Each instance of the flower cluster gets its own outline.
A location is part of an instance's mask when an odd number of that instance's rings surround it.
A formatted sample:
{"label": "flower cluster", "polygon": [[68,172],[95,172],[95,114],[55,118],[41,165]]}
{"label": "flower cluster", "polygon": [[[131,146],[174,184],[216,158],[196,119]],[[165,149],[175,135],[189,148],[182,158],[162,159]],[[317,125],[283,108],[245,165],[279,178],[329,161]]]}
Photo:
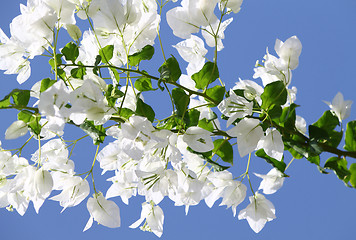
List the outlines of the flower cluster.
{"label": "flower cluster", "polygon": [[[293,159],[305,157],[321,169],[319,155],[325,151],[348,154],[334,149],[340,143],[343,132],[334,130],[350,113],[351,101],[344,101],[341,92],[328,104],[330,108],[319,121],[310,126],[307,134],[306,121],[296,114],[296,87],[290,87],[293,70],[297,68],[302,46],[296,35],[283,42],[277,39],[275,45],[277,57],[267,52],[262,65],[257,63],[253,78],[262,80],[262,86],[251,80],[240,80],[230,89],[226,89],[219,75],[217,55],[223,48],[224,32],[233,19],[224,20],[226,16],[240,11],[242,0],[182,0],[166,13],[166,19],[174,34],[184,40],[173,46],[187,64],[186,74],[182,74],[176,57],[167,58],[159,69],[160,76],[156,77],[142,69],[141,61],[150,60],[154,52],[153,46],[157,37],[163,7],[171,1],[136,0],[28,0],[26,6],[21,4],[21,13],[10,24],[10,39],[0,29],[0,68],[7,74],[18,74],[17,80],[20,84],[30,78],[30,60],[36,56],[49,54],[52,76],[35,83],[30,91],[16,89],[0,101],[0,108],[14,108],[19,110],[17,120],[6,130],[5,139],[16,139],[30,133],[30,138],[14,153],[1,147],[0,156],[0,206],[24,215],[31,200],[37,213],[46,199],[57,201],[64,209],[76,206],[86,199],[89,219],[83,230],[88,230],[95,221],[106,227],[115,228],[121,225],[120,208],[111,198],[120,197],[123,203],[128,204],[131,197],[138,195],[144,196],[141,217],[129,227],[152,232],[159,237],[163,234],[164,213],[159,205],[164,198],[169,198],[177,206],[184,206],[187,215],[190,207],[204,201],[210,208],[221,198],[220,206],[229,207],[238,219],[246,219],[253,231],[260,232],[267,222],[276,218],[274,206],[263,194],[272,194],[282,187],[286,171]],[[72,154],[77,142],[87,137],[91,137],[97,150],[89,171],[82,173],[75,172]],[[168,91],[172,106],[172,114],[162,120],[157,119],[153,108],[144,100],[145,91]],[[254,190],[250,180],[250,164],[253,153],[271,165],[271,170],[265,175],[254,173],[258,178],[262,178],[259,188],[263,193]],[[103,174],[110,172],[112,176],[106,179],[112,183],[105,193],[96,186],[93,171],[98,161]],[[235,143],[240,157],[248,156],[247,170],[239,176],[229,169],[233,164]],[[337,158],[325,164],[324,168],[348,175],[342,181],[356,185],[349,177],[354,169],[331,163],[341,159]],[[73,141],[64,141],[66,125],[72,125],[84,131],[85,135]],[[38,141],[38,148],[29,160],[21,156],[22,150],[33,137]],[[66,30],[73,40],[60,49],[58,39],[61,28]],[[251,190],[250,203],[237,214],[237,209],[245,200],[248,190],[246,179]],[[87,21],[90,28],[82,33],[77,25],[77,18]],[[356,145],[350,137],[346,139],[345,149],[352,152]],[[286,167],[284,150],[289,150],[293,158]],[[214,50],[214,59],[210,62],[205,44]],[[92,190],[87,180],[91,174],[93,197],[87,198]],[[152,87],[152,80],[157,80],[157,88]],[[58,195],[50,197],[53,191],[61,191]],[[29,106],[31,98],[35,103]]]}

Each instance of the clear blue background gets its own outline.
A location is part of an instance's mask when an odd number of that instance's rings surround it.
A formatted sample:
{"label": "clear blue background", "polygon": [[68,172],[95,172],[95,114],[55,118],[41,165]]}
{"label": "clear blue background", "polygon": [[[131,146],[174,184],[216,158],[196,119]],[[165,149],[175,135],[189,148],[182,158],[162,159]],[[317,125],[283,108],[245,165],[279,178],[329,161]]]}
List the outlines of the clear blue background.
{"label": "clear blue background", "polygon": [[[243,3],[241,12],[234,16],[234,20],[225,33],[227,37],[224,41],[225,49],[219,54],[219,66],[222,78],[228,87],[232,87],[239,77],[243,79],[252,79],[254,65],[257,59],[261,60],[268,45],[272,54],[276,37],[284,41],[295,34],[302,42],[303,48],[299,67],[294,71],[292,84],[298,88],[297,103],[302,106],[297,111],[310,124],[317,120],[328,107],[321,100],[331,101],[337,92],[341,91],[346,99],[356,101],[355,92],[356,87],[355,64],[356,42],[356,1],[352,0],[333,1],[329,0],[251,0]],[[276,193],[267,197],[275,205],[277,218],[267,224],[259,234],[255,234],[249,227],[246,220],[240,221],[233,217],[231,211],[216,205],[211,210],[202,202],[199,206],[191,207],[187,217],[183,207],[174,207],[171,201],[165,200],[161,203],[165,216],[163,239],[171,240],[180,239],[285,239],[295,240],[304,239],[354,239],[356,204],[356,190],[345,187],[333,173],[326,175],[320,174],[316,168],[305,160],[295,160],[287,172],[290,176],[285,182],[283,188]],[[4,209],[0,209],[0,235],[2,240],[19,239],[55,240],[60,239],[158,239],[154,234],[127,228],[140,217],[142,197],[130,199],[130,205],[126,206],[119,199],[115,200],[121,208],[122,228],[110,229],[96,224],[84,234],[82,231],[89,217],[85,201],[79,206],[60,213],[61,209],[57,202],[47,200],[40,210],[40,215],[36,214],[31,204],[25,216],[21,217],[16,212],[10,213]],[[19,87],[14,77],[2,75],[0,79],[1,89],[1,98],[14,88],[30,88],[34,82],[48,76],[48,67],[45,60],[32,64],[33,72],[29,81]],[[9,35],[8,23],[19,14],[19,0],[3,1],[0,10],[0,27]],[[4,131],[16,118],[16,111],[1,111],[0,137],[4,148],[19,146],[26,138],[13,141],[4,141]],[[94,154],[95,149],[84,148],[85,141],[77,150],[73,158],[76,162],[78,172],[87,170]],[[161,34],[168,54],[171,53],[178,57],[177,52],[169,46],[181,40],[172,36],[171,31],[163,21]],[[260,159],[252,159],[251,172],[266,173],[270,167]],[[247,160],[238,158],[236,150],[236,160],[233,171],[240,172],[244,170]],[[157,44],[155,66],[151,67],[153,75],[162,61]],[[109,184],[104,182],[98,187],[105,193]],[[34,146],[26,151],[27,158],[36,150]],[[260,180],[252,176],[253,185],[257,188]],[[238,212],[248,204],[247,199],[237,208]],[[355,105],[349,120],[356,119]],[[161,105],[162,110],[170,111],[169,105]],[[182,70],[186,66],[182,61]],[[106,174],[102,179],[110,177]],[[98,167],[96,173],[101,173]]]}

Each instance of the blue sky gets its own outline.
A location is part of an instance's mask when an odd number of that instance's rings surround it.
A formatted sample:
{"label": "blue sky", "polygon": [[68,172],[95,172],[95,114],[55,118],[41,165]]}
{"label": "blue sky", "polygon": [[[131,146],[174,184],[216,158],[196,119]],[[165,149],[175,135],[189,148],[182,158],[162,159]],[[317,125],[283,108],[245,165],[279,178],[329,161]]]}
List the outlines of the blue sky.
{"label": "blue sky", "polygon": [[[262,0],[244,1],[241,12],[233,16],[234,20],[225,33],[226,38],[223,42],[226,48],[219,55],[219,67],[222,79],[229,88],[239,79],[252,79],[253,71],[256,60],[262,60],[267,46],[273,54],[275,38],[285,40],[295,34],[302,42],[303,48],[299,66],[293,73],[292,85],[298,87],[297,104],[302,105],[296,112],[305,118],[308,124],[315,122],[328,108],[322,100],[331,101],[338,91],[344,94],[345,99],[355,101],[356,78],[354,74],[354,57],[356,53],[356,13],[356,2],[352,0],[333,1],[329,0],[272,0],[266,1]],[[245,220],[240,221],[233,217],[230,209],[226,210],[216,204],[210,210],[203,202],[198,206],[192,207],[186,217],[183,207],[174,207],[172,201],[164,200],[161,205],[165,215],[164,232],[161,239],[173,240],[178,239],[291,239],[331,239],[353,238],[356,193],[354,189],[346,188],[333,173],[326,175],[320,174],[316,168],[304,159],[295,160],[286,173],[291,177],[285,180],[284,187],[274,194],[267,197],[275,205],[277,219],[269,222],[259,234],[255,234],[250,228]],[[22,217],[15,212],[11,213],[0,208],[0,225],[1,239],[52,239],[113,239],[158,239],[154,234],[131,229],[127,227],[139,218],[143,198],[139,197],[131,200],[129,206],[124,205],[119,198],[115,200],[121,209],[122,227],[117,229],[109,229],[96,224],[87,232],[81,233],[89,217],[85,201],[79,206],[60,213],[61,209],[57,202],[47,200],[37,216],[31,204],[26,214]],[[33,65],[33,75],[24,85],[18,85],[15,76],[1,76],[1,98],[14,88],[29,88],[35,82],[45,77],[50,71],[44,71],[46,60]],[[4,1],[0,10],[0,27],[9,34],[8,25],[15,16],[19,14],[19,5],[23,0]],[[16,117],[16,111],[1,111],[0,138],[5,148],[22,144],[23,139],[5,143],[3,133]],[[178,57],[176,50],[169,47],[181,40],[172,35],[171,31],[166,25],[162,25],[162,35],[167,55],[171,53]],[[95,149],[86,150],[84,143],[75,156],[76,165],[79,169],[84,161],[91,162]],[[251,171],[266,174],[270,168],[263,160],[255,158],[251,164]],[[247,158],[237,158],[233,170],[238,172],[245,168]],[[160,65],[162,61],[158,55],[152,69],[154,75],[158,75],[155,71]],[[104,176],[101,189],[104,193],[109,185],[103,181],[109,176]],[[346,121],[356,119],[356,112],[353,108],[351,115]],[[248,204],[247,199],[237,208],[238,212]],[[260,180],[252,176],[253,184],[257,187]],[[160,54],[157,44],[156,55]],[[35,152],[30,148],[27,153]],[[181,62],[184,70],[185,63]]]}

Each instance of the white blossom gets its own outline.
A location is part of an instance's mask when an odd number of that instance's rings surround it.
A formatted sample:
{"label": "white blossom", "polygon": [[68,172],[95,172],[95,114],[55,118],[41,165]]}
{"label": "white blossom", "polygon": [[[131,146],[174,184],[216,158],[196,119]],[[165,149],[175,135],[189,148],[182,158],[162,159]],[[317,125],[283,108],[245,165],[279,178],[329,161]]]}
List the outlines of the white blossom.
{"label": "white blossom", "polygon": [[268,200],[261,194],[255,192],[255,196],[251,196],[249,199],[250,203],[245,209],[241,210],[238,216],[239,220],[243,219],[247,220],[252,230],[257,233],[261,231],[266,223],[266,222],[271,221],[276,218],[275,213],[275,209],[272,203]]}
{"label": "white blossom", "polygon": [[103,193],[96,193],[93,197],[89,198],[87,202],[87,208],[90,214],[90,217],[83,231],[87,230],[91,227],[94,220],[98,222],[100,224],[107,227],[111,228],[115,228],[120,227],[121,223],[120,212],[119,208],[113,201],[107,200],[106,200],[102,194]]}
{"label": "white blossom", "polygon": [[140,218],[135,222],[128,227],[133,228],[137,228],[145,219],[145,224],[140,228],[142,229],[140,230],[153,232],[156,236],[161,237],[163,230],[164,215],[162,210],[157,204],[156,206],[150,203],[144,202],[142,205],[142,209]]}
{"label": "white blossom", "polygon": [[331,103],[329,102],[324,101],[330,108],[333,112],[339,119],[341,121],[344,119],[348,118],[350,115],[351,110],[351,106],[353,102],[351,100],[347,100],[345,101],[343,96],[342,93],[338,92],[333,99]]}
{"label": "white blossom", "polygon": [[255,173],[255,175],[263,179],[260,184],[259,189],[262,189],[264,194],[272,194],[274,193],[283,186],[284,179],[284,175],[278,169],[274,168],[273,168],[265,175]]}

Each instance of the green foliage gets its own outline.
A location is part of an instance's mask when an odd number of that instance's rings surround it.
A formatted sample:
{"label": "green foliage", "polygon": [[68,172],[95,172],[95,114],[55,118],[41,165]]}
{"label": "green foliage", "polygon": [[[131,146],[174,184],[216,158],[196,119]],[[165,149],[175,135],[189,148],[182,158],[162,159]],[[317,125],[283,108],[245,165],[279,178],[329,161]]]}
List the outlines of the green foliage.
{"label": "green foliage", "polygon": [[77,58],[79,55],[79,49],[77,45],[72,42],[69,42],[61,51],[61,52],[67,61],[72,61],[74,63]]}
{"label": "green foliage", "polygon": [[264,91],[261,96],[262,101],[262,105],[261,107],[266,110],[269,110],[273,105],[277,105],[280,106],[285,104],[287,100],[287,91],[285,86],[283,82],[281,81],[276,81],[267,85],[264,89]]}
{"label": "green foliage", "polygon": [[84,79],[84,75],[86,75],[86,69],[82,63],[82,62],[79,61],[77,64],[78,64],[78,67],[77,68],[73,68],[71,71],[71,75],[73,78],[82,79],[82,80]]}
{"label": "green foliage", "polygon": [[283,161],[279,161],[275,159],[268,156],[263,149],[259,149],[259,150],[255,152],[255,155],[259,157],[264,159],[267,163],[271,164],[273,167],[277,168],[280,172],[284,173],[286,166],[286,165]]}
{"label": "green foliage", "polygon": [[345,144],[344,149],[348,151],[356,151],[356,121],[350,121],[347,125],[345,135]]}
{"label": "green foliage", "polygon": [[289,129],[295,129],[296,115],[295,109],[300,106],[293,103],[290,106],[283,108],[282,112],[279,119],[279,124],[280,122],[281,126],[285,127]]}
{"label": "green foliage", "polygon": [[138,78],[135,82],[134,85],[137,90],[141,92],[148,91],[156,90],[158,89],[153,89],[152,87],[152,83],[150,78],[144,77],[140,77],[142,78]]}
{"label": "green foliage", "polygon": [[326,111],[320,119],[309,127],[309,131],[310,139],[313,140],[323,143],[325,143],[331,146],[336,147],[338,146],[343,136],[343,134],[344,133],[333,130],[339,125],[339,119],[330,111]]}
{"label": "green foliage", "polygon": [[54,69],[56,68],[56,64],[57,66],[62,64],[62,59],[61,59],[63,55],[64,54],[56,54],[56,62],[55,64],[54,58],[51,58],[49,61],[49,63],[53,70]]}
{"label": "green foliage", "polygon": [[82,130],[92,138],[93,142],[94,145],[98,145],[104,142],[104,140],[106,136],[105,129],[102,125],[97,125],[97,126],[91,121],[86,120],[86,121],[79,126]]}
{"label": "green foliage", "polygon": [[231,145],[227,139],[218,139],[214,141],[214,146],[213,153],[219,156],[223,161],[231,164],[232,166],[233,164],[233,149]]}
{"label": "green foliage", "polygon": [[117,86],[113,86],[112,84],[109,84],[105,93],[105,96],[108,102],[108,105],[112,107],[114,107],[117,99],[120,98],[124,96],[124,93],[117,88]]}
{"label": "green foliage", "polygon": [[119,116],[125,119],[129,119],[135,112],[130,109],[126,108],[122,108],[117,112],[119,112]]}
{"label": "green foliage", "polygon": [[189,95],[186,94],[185,91],[180,88],[174,88],[172,91],[172,95],[175,106],[176,106],[177,114],[179,117],[183,116],[183,115],[187,109],[188,105],[189,105],[190,99]]}
{"label": "green foliage", "polygon": [[106,47],[100,49],[99,52],[100,57],[101,55],[101,61],[104,63],[110,63],[108,62],[112,59],[113,55],[114,47],[113,45],[109,45],[105,46]]}
{"label": "green foliage", "polygon": [[206,94],[208,96],[214,100],[215,104],[219,104],[223,99],[226,91],[225,88],[226,87],[219,86],[215,86],[215,87],[207,89]]}
{"label": "green foliage", "polygon": [[0,101],[0,109],[3,108],[8,108],[12,106],[21,107],[25,107],[29,103],[30,95],[30,90],[28,90],[14,89]]}
{"label": "green foliage", "polygon": [[192,109],[188,111],[186,115],[185,113],[184,119],[187,128],[193,126],[197,126],[199,122],[200,113],[199,111],[195,109]]}
{"label": "green foliage", "polygon": [[140,116],[146,117],[149,121],[153,122],[155,117],[155,113],[151,106],[150,106],[142,101],[142,99],[138,98],[137,102],[136,113]]}
{"label": "green foliage", "polygon": [[39,122],[41,118],[41,116],[30,111],[26,110],[23,110],[19,112],[17,116],[18,120],[25,122],[30,129],[35,135],[39,136],[41,131],[42,126],[41,125]]}
{"label": "green foliage", "polygon": [[192,80],[194,80],[196,84],[196,88],[203,90],[204,89],[211,83],[215,81],[218,77],[219,79],[219,72],[217,67],[215,63],[210,62],[206,62],[204,66],[199,72],[192,75]]}
{"label": "green foliage", "polygon": [[335,157],[330,157],[326,162],[324,166],[324,168],[333,170],[339,179],[343,180],[346,184],[348,182],[348,178],[351,174],[352,173],[348,170],[347,163],[346,159]]}
{"label": "green foliage", "polygon": [[351,174],[350,177],[350,182],[353,187],[356,188],[356,163],[352,163],[350,166],[350,169],[349,170]]}
{"label": "green foliage", "polygon": [[211,132],[214,130],[214,126],[211,120],[207,120],[206,118],[199,120],[198,125],[198,127],[202,128]]}
{"label": "green foliage", "polygon": [[49,88],[55,83],[57,82],[56,80],[52,80],[49,78],[45,78],[47,79],[43,79],[41,82],[40,93],[41,91],[41,93],[45,91]]}
{"label": "green foliage", "polygon": [[175,82],[180,78],[181,74],[181,70],[179,66],[179,64],[175,57],[172,54],[171,58],[167,59],[166,61],[158,70],[160,74],[160,79],[158,83],[159,87],[161,81],[170,82],[174,83]]}
{"label": "green foliage", "polygon": [[145,46],[145,47],[138,52],[134,54],[129,56],[129,63],[131,66],[135,66],[139,64],[142,60],[150,60],[154,54],[154,49],[152,46],[148,45]]}

